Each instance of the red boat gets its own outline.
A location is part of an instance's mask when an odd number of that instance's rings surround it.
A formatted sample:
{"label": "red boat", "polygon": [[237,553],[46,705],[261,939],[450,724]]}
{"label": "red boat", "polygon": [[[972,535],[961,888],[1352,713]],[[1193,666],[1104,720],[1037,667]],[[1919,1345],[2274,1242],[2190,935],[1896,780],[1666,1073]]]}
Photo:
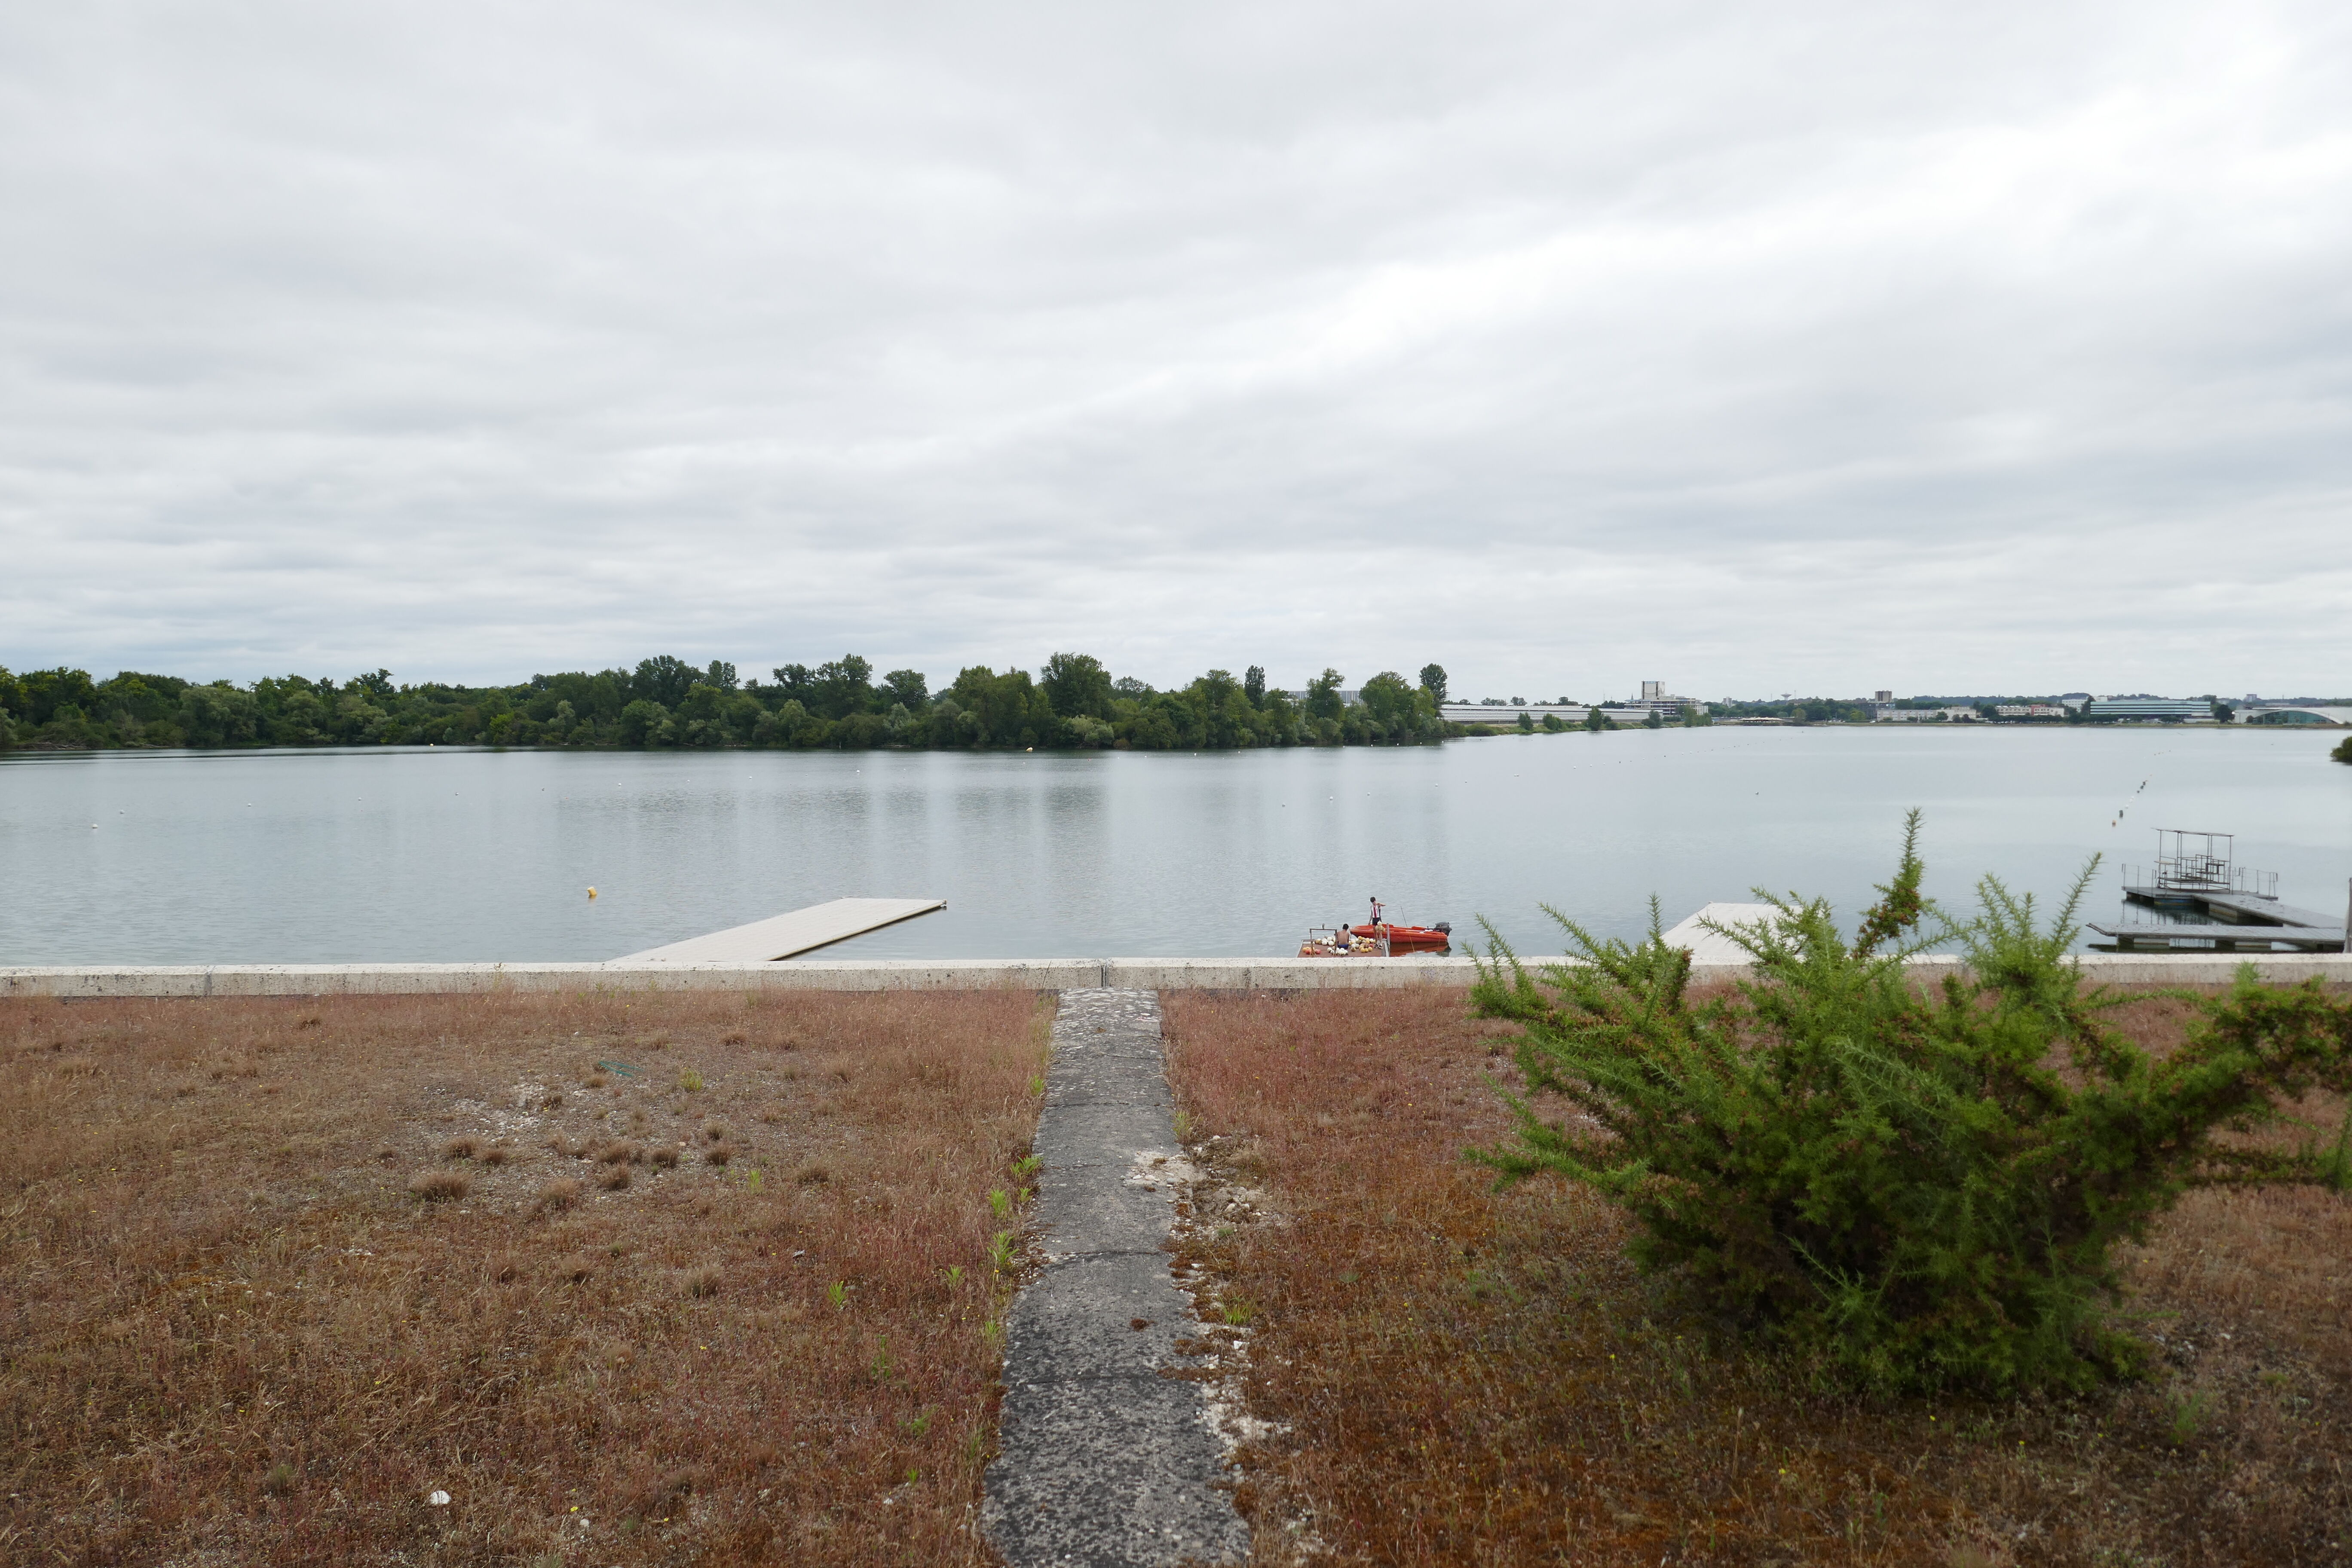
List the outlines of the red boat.
{"label": "red boat", "polygon": [[1439,949],[1450,946],[1450,925],[1443,922],[1433,927],[1403,926],[1382,922],[1369,922],[1349,928],[1351,935],[1385,942],[1391,952]]}
{"label": "red boat", "polygon": [[1423,951],[1447,948],[1450,944],[1451,924],[1442,921],[1428,927],[1402,925],[1388,921],[1383,904],[1375,897],[1370,900],[1370,919],[1365,923],[1349,928],[1350,935],[1381,943],[1386,952]]}

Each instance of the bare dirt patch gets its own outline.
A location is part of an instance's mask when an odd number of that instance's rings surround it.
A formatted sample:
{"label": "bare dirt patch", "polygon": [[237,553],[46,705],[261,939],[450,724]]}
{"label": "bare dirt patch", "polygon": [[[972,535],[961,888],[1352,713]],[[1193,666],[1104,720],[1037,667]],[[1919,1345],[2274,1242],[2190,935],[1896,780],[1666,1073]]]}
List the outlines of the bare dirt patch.
{"label": "bare dirt patch", "polygon": [[0,1558],[58,1563],[970,1563],[988,1560],[972,1527],[993,1426],[1003,1286],[989,1268],[993,1191],[1029,1149],[1050,1010],[1031,994],[746,996],[706,994],[0,1004],[0,1079],[16,1116],[0,1163]]}
{"label": "bare dirt patch", "polygon": [[[1165,999],[1170,1063],[1195,1177],[1178,1266],[1217,1323],[1228,1436],[1238,1445],[1258,1562],[1551,1563],[2150,1564],[2329,1563],[2352,1555],[2352,1198],[2307,1189],[2194,1193],[2131,1258],[2126,1313],[2164,1348],[2154,1377],[2078,1399],[1868,1403],[1844,1397],[1720,1325],[1694,1320],[1626,1262],[1621,1215],[1589,1193],[1545,1181],[1501,1194],[1461,1150],[1501,1139],[1509,1124],[1485,1079],[1514,1080],[1496,1026],[1469,1020],[1462,993],[1409,990],[1276,997],[1172,994]],[[2152,1047],[2179,1037],[2179,1005],[2145,1001],[2126,1020]],[[2332,1133],[2341,1104],[2317,1098],[2300,1110]]]}

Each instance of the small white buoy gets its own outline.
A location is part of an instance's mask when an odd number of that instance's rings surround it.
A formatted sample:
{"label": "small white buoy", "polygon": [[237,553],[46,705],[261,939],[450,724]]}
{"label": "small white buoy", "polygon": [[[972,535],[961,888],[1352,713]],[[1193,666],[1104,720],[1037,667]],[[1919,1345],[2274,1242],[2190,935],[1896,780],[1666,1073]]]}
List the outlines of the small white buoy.
{"label": "small white buoy", "polygon": [[429,1505],[436,1507],[447,1506],[451,1500],[450,1495],[446,1490],[436,1489],[428,1495],[427,1500]]}

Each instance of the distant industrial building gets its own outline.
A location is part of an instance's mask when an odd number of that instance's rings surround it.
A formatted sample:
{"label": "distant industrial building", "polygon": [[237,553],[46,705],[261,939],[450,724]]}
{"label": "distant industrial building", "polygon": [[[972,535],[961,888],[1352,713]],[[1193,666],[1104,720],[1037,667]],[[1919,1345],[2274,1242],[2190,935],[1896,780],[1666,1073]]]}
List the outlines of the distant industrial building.
{"label": "distant industrial building", "polygon": [[[1441,719],[1452,723],[1516,726],[1524,714],[1532,724],[1541,725],[1548,717],[1568,726],[1584,726],[1594,710],[1591,705],[1564,702],[1528,701],[1516,698],[1506,700],[1489,698],[1477,702],[1447,702],[1439,709]],[[1654,715],[1664,721],[1680,720],[1685,714],[1706,714],[1708,705],[1697,700],[1667,692],[1662,680],[1641,681],[1641,697],[1635,700],[1601,704],[1598,710],[1606,722],[1622,727],[1645,724]]]}
{"label": "distant industrial building", "polygon": [[1567,725],[1584,725],[1591,710],[1588,705],[1551,703],[1504,702],[1490,700],[1475,703],[1448,702],[1440,706],[1439,714],[1445,722],[1516,726],[1521,714],[1527,715],[1532,722],[1540,725],[1547,715],[1555,717]]}
{"label": "distant industrial building", "polygon": [[1982,715],[1973,707],[1959,705],[1927,708],[1904,708],[1880,704],[1873,709],[1873,720],[1876,722],[1981,722]]}
{"label": "distant industrial building", "polygon": [[2147,697],[2095,698],[2088,703],[2084,717],[2094,721],[2124,721],[2210,723],[2217,721],[2210,700],[2204,699],[2168,699]]}

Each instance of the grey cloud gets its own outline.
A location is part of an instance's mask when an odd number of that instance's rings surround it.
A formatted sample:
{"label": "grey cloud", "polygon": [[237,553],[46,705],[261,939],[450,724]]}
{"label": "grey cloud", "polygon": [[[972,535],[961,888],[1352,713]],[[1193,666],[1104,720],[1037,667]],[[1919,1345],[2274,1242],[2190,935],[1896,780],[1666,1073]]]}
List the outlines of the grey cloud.
{"label": "grey cloud", "polygon": [[[1465,690],[1622,691],[1645,674],[1696,691],[2342,686],[2352,318],[2352,45],[2326,5],[1202,7],[198,5],[28,9],[0,23],[0,659],[249,674],[391,667],[408,678],[493,679],[669,649],[750,668],[854,648],[940,673],[1082,647],[1155,680],[1258,660],[1286,679],[1444,659]],[[2194,617],[2195,638],[2154,635],[2162,615]]]}

